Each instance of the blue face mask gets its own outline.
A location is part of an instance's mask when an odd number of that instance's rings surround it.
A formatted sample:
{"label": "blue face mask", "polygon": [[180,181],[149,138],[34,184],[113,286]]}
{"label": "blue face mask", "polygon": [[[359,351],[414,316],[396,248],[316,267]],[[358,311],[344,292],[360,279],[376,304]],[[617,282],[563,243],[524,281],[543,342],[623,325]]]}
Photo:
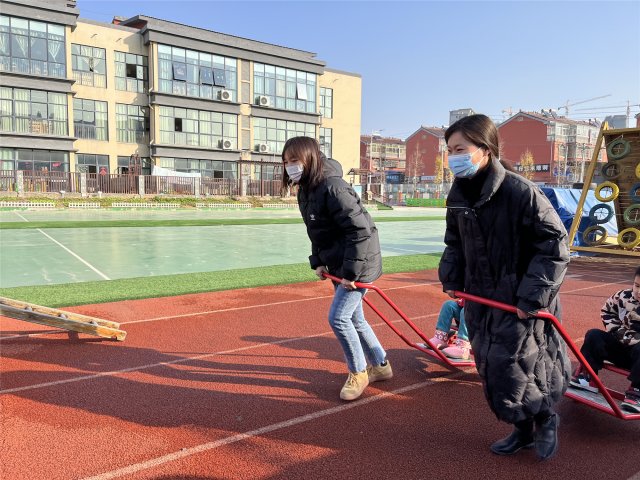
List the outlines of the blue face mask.
{"label": "blue face mask", "polygon": [[290,179],[292,183],[297,184],[300,180],[304,171],[303,164],[297,163],[292,165],[287,165],[285,168]]}
{"label": "blue face mask", "polygon": [[479,168],[479,164],[474,164],[471,157],[481,148],[479,148],[472,153],[453,155],[448,155],[448,160],[449,168],[456,178],[471,178],[476,174]]}

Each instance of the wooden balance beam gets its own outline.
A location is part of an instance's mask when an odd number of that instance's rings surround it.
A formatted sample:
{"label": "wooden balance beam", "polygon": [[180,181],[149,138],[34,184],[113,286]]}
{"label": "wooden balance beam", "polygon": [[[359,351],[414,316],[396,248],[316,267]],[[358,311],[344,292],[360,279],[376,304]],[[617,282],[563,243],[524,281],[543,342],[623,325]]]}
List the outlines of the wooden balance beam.
{"label": "wooden balance beam", "polygon": [[0,315],[7,317],[62,329],[68,330],[71,339],[77,339],[77,333],[93,335],[112,340],[123,341],[126,336],[126,332],[119,329],[119,323],[71,312],[41,306],[4,297],[0,297]]}

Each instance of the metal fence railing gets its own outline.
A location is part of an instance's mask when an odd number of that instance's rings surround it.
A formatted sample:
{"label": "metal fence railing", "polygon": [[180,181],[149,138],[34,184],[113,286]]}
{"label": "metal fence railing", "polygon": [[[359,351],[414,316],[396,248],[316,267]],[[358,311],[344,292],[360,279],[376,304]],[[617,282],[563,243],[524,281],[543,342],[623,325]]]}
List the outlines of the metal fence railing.
{"label": "metal fence railing", "polygon": [[281,197],[281,180],[265,179],[237,179],[204,177],[200,178],[190,177],[95,173],[44,171],[28,171],[0,170],[0,192],[37,193],[74,193],[91,195],[96,194],[151,195],[214,196],[264,196]]}

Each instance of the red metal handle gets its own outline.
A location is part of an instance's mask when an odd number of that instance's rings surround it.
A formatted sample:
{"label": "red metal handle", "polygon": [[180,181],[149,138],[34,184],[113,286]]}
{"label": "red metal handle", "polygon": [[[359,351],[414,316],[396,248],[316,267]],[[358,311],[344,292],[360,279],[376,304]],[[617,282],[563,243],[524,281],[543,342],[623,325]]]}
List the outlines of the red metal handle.
{"label": "red metal handle", "polygon": [[[609,405],[611,410],[595,402],[582,400],[574,396],[567,395],[583,403],[587,403],[594,408],[613,415],[621,419],[628,420],[640,419],[640,414],[625,414],[614,400],[608,388],[604,385],[576,346],[571,338],[558,319],[552,313],[539,311],[534,318],[539,318],[550,321],[583,367],[590,375]],[[386,318],[382,312],[364,296],[363,301],[408,345],[432,356],[436,357],[444,363],[450,366],[460,367],[474,364],[470,362],[463,363],[459,362],[454,363],[432,344],[424,334],[395,304],[382,290],[370,283],[354,282],[356,287],[374,291],[382,297],[385,301],[421,338],[430,349],[426,349],[419,345],[410,341],[401,331]],[[462,298],[466,301],[478,303],[512,313],[517,313],[517,308],[511,305],[459,291],[454,291],[455,297]],[[342,279],[323,271],[323,276],[341,284]]]}
{"label": "red metal handle", "polygon": [[[550,313],[540,311],[533,317],[544,319],[550,321],[583,367],[587,371],[598,388],[609,404],[616,416],[623,419],[640,417],[635,415],[627,415],[622,411],[598,376],[586,360],[558,319]],[[454,291],[454,295],[467,301],[479,303],[494,308],[513,313],[517,313],[517,307],[460,291]],[[607,410],[596,404],[589,403],[594,407],[606,412]]]}
{"label": "red metal handle", "polygon": [[[429,348],[425,348],[409,339],[390,321],[386,317],[366,296],[362,299],[401,339],[408,345],[436,358],[448,365],[457,367],[457,368],[474,365],[473,361],[453,362],[439,349],[435,346],[425,334],[406,315],[382,290],[373,284],[369,283],[354,282],[357,288],[364,288],[376,292],[404,321],[424,342]],[[339,283],[343,280],[326,272],[323,272],[323,276]]]}

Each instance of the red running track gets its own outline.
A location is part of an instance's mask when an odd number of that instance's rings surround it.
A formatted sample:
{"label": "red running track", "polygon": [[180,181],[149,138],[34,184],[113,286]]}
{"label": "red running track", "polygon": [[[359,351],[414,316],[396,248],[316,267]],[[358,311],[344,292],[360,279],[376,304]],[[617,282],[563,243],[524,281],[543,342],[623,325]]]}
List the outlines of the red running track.
{"label": "red running track", "polygon": [[[347,375],[339,347],[325,320],[332,292],[328,282],[301,284],[76,307],[71,310],[120,322],[129,335],[123,344],[89,340],[73,345],[65,335],[32,324],[3,318],[0,331],[1,373],[1,479],[117,479],[383,479],[466,478],[523,479],[558,478],[621,479],[640,478],[638,447],[640,422],[624,422],[566,399],[561,402],[560,451],[555,459],[541,463],[530,450],[511,457],[497,457],[488,452],[489,443],[509,433],[510,427],[497,421],[486,405],[475,370],[453,371],[409,347],[373,314],[368,316],[387,351],[396,376],[391,380],[370,385],[361,399],[345,404],[337,395]],[[586,329],[600,326],[598,311],[607,295],[630,284],[631,268],[572,264],[562,290],[564,322],[573,338],[580,342]],[[441,303],[445,298],[434,271],[385,276],[376,283],[426,332],[431,333]]]}

